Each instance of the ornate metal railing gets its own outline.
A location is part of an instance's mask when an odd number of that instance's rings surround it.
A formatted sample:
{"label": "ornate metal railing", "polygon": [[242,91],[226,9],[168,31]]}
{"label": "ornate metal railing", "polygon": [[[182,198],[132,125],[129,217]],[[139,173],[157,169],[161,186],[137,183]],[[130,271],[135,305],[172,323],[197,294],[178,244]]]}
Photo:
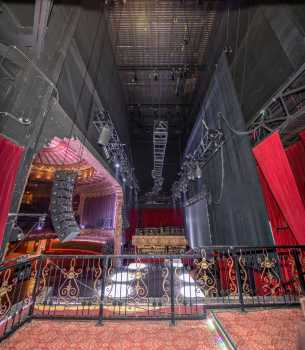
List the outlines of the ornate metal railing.
{"label": "ornate metal railing", "polygon": [[283,246],[279,247],[205,247],[184,255],[152,255],[90,256],[47,255],[0,268],[0,338],[5,337],[30,318],[57,318],[92,319],[101,322],[112,319],[146,319],[169,320],[174,324],[176,320],[203,318],[207,309],[224,308],[240,308],[297,305],[300,296],[305,294],[305,246]]}

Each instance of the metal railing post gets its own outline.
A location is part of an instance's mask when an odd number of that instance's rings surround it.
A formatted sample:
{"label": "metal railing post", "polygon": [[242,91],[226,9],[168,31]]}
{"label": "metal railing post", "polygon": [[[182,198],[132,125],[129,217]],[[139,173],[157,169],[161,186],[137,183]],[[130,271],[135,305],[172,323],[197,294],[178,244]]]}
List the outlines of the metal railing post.
{"label": "metal railing post", "polygon": [[244,304],[243,293],[241,276],[239,266],[239,262],[236,253],[235,248],[233,251],[233,257],[235,270],[236,274],[236,278],[238,290],[239,302],[241,310],[241,311],[245,311]]}
{"label": "metal railing post", "polygon": [[170,291],[171,309],[171,325],[174,326],[175,326],[176,322],[175,317],[175,293],[174,278],[174,274],[173,259],[174,258],[170,257]]}
{"label": "metal railing post", "polygon": [[303,295],[305,295],[305,282],[304,277],[305,271],[303,272],[301,263],[299,259],[299,255],[297,250],[295,249],[293,249],[293,255],[295,262],[297,272],[300,283],[301,290]]}
{"label": "metal railing post", "polygon": [[102,264],[103,274],[102,272],[101,286],[100,301],[99,308],[99,312],[98,321],[97,325],[101,325],[103,324],[104,306],[105,285],[106,283],[108,267],[109,258],[107,255],[107,257],[102,259],[103,263]]}
{"label": "metal railing post", "polygon": [[31,306],[29,310],[29,317],[33,318],[32,317],[34,312],[34,309],[38,292],[41,276],[42,267],[43,263],[43,257],[41,254],[37,259],[37,264],[38,266],[37,270],[37,274],[35,277],[35,281],[33,290],[32,295],[32,302]]}

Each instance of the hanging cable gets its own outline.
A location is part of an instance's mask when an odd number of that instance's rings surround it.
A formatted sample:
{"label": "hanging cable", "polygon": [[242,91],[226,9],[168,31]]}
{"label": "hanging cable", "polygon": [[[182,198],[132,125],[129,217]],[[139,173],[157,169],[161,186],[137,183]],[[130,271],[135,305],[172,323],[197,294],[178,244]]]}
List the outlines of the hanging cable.
{"label": "hanging cable", "polygon": [[[224,148],[222,144],[220,151],[221,167],[221,176],[220,191],[217,200],[213,201],[213,204],[218,205],[220,205],[222,200],[224,188],[225,169],[224,166]],[[218,126],[219,130],[221,127],[221,123],[219,118],[218,122]]]}
{"label": "hanging cable", "polygon": [[245,135],[250,135],[263,125],[264,125],[263,123],[258,125],[254,128],[250,130],[246,131],[240,131],[235,129],[231,126],[229,122],[224,115],[220,112],[217,115],[219,119],[223,119],[226,123],[226,124],[231,131],[235,134],[240,136]]}
{"label": "hanging cable", "polygon": [[238,48],[239,37],[240,33],[240,15],[241,9],[240,11],[240,6],[239,6],[237,19],[236,30],[235,46],[234,51],[235,51],[235,55],[233,57],[233,64],[232,62],[233,68],[232,77],[234,78],[236,75],[236,64],[234,67],[234,60],[236,60]]}
{"label": "hanging cable", "polygon": [[[93,75],[93,84],[95,90],[98,82],[98,73],[101,66],[101,63],[103,55],[103,51],[107,34],[107,30],[103,36],[103,41],[102,41],[98,60],[97,62],[95,71]],[[84,145],[86,141],[88,136],[91,118],[91,114],[93,113],[94,99],[95,99],[94,94],[94,90],[92,94],[91,93],[90,105],[88,109],[89,113],[88,121],[84,136],[84,139],[82,149],[80,153],[79,161],[83,160],[82,159],[83,152],[85,147]],[[114,54],[114,60],[115,62],[115,57],[118,38],[119,32],[120,30],[122,10],[121,9],[119,16],[119,22],[118,29],[116,35]],[[105,7],[105,25],[107,28],[108,24],[108,19],[107,10]],[[113,76],[114,74],[112,70],[112,74],[110,80],[111,81],[113,81]],[[105,100],[108,101],[110,97],[110,88],[108,97],[109,98]],[[100,32],[100,30],[97,31]]]}
{"label": "hanging cable", "polygon": [[243,67],[242,80],[240,98],[240,104],[242,109],[243,103],[245,101],[243,101],[245,86],[246,77],[247,63],[248,42],[249,34],[249,30],[250,16],[249,14],[250,8],[248,8],[247,13],[247,28],[245,40],[245,51]]}

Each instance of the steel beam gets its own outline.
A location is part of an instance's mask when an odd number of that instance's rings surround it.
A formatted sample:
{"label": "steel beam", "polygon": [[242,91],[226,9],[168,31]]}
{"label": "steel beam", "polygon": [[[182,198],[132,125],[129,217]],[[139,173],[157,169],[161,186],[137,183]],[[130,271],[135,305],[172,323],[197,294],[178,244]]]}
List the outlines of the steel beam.
{"label": "steel beam", "polygon": [[181,70],[185,68],[185,67],[196,70],[203,71],[207,69],[207,65],[187,65],[183,64],[177,65],[178,64],[175,64],[171,65],[118,65],[117,67],[119,71],[166,71]]}

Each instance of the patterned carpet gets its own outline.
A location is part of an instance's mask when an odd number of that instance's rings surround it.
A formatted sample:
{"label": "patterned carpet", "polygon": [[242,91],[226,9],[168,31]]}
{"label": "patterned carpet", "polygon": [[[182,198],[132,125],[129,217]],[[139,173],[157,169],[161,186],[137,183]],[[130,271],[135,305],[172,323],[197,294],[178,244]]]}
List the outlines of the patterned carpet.
{"label": "patterned carpet", "polygon": [[269,310],[255,311],[251,310],[245,313],[237,312],[217,312],[216,315],[230,337],[240,350],[293,350],[297,349],[298,328],[301,320],[303,319],[302,314],[300,309],[278,309],[276,310]]}
{"label": "patterned carpet", "polygon": [[82,350],[160,350],[216,350],[217,348],[214,337],[207,327],[206,322],[202,321],[179,321],[175,327],[170,327],[168,322],[163,321],[161,322],[138,321],[130,322],[126,321],[116,322],[107,322],[102,327],[97,327],[95,322],[49,321],[42,321],[35,320],[27,324],[0,344],[0,349],[11,350]]}

